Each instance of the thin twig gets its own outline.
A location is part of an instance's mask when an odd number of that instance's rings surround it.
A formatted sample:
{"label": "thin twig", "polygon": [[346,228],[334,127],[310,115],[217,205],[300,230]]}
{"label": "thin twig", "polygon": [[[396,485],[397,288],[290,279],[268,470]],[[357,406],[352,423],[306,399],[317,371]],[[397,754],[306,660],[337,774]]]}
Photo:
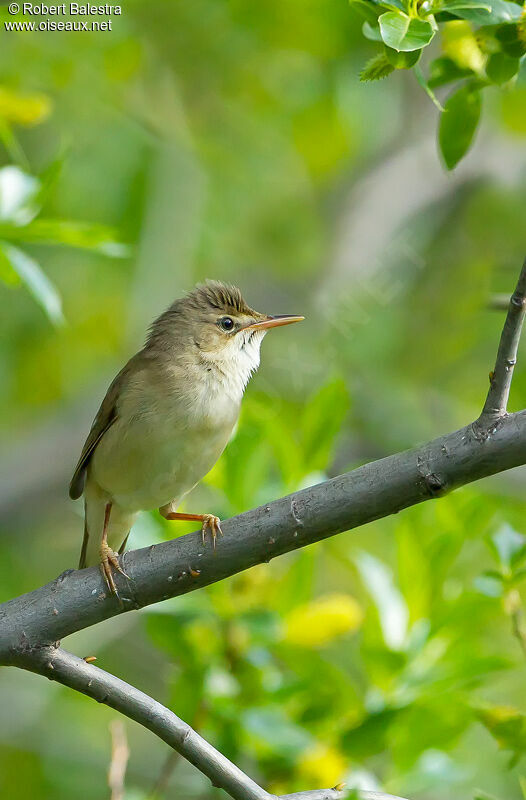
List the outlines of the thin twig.
{"label": "thin twig", "polygon": [[[152,787],[148,796],[148,800],[157,800],[166,790],[173,773],[182,755],[173,749],[169,753],[163,764],[159,775]],[[201,702],[197,708],[190,723],[193,728],[198,728],[203,715],[204,707]]]}
{"label": "thin twig", "polygon": [[148,795],[148,800],[156,800],[161,797],[166,790],[175,768],[181,757],[181,754],[172,749],[168,754],[163,764],[159,775]]}
{"label": "thin twig", "polygon": [[125,786],[124,787],[126,769],[129,757],[129,751],[124,723],[117,718],[110,723],[110,729],[112,745],[111,759],[108,772],[108,783],[111,793],[111,800],[124,800]]}
{"label": "thin twig", "polygon": [[524,630],[522,609],[518,609],[511,614],[512,630],[514,635],[518,641],[524,656],[526,656],[526,631]]}
{"label": "thin twig", "polygon": [[501,336],[495,366],[490,376],[490,387],[482,413],[481,418],[491,417],[496,418],[501,417],[507,413],[507,406],[514,368],[516,361],[519,342],[523,323],[526,312],[526,261],[525,259],[515,291],[511,297],[505,322]]}
{"label": "thin twig", "polygon": [[526,630],[524,629],[522,603],[520,594],[517,588],[511,587],[505,594],[503,600],[503,605],[505,613],[509,616],[511,622],[512,634],[516,638],[523,653],[526,657]]}

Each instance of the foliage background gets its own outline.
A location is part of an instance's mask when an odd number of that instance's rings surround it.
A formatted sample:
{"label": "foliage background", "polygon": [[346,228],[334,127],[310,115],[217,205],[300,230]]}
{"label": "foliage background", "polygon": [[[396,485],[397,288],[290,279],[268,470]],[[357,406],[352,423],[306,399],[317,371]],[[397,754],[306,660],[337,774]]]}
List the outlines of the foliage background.
{"label": "foliage background", "polygon": [[[459,426],[479,414],[502,323],[502,313],[488,308],[490,296],[511,291],[524,251],[526,92],[524,72],[507,88],[485,90],[482,126],[472,151],[452,174],[441,168],[435,142],[438,112],[410,74],[397,70],[387,81],[364,85],[357,76],[378,46],[362,38],[362,19],[341,0],[235,0],[129,1],[109,34],[0,33],[0,162],[0,385],[0,600],[25,592],[76,565],[81,539],[81,508],[67,500],[67,481],[98,403],[116,370],[140,344],[147,323],[177,295],[207,276],[239,283],[252,305],[271,313],[304,312],[305,323],[266,337],[261,370],[249,387],[239,428],[221,461],[185,505],[226,516]],[[69,647],[162,700],[257,779],[276,792],[335,785],[378,787],[417,800],[520,799],[526,742],[525,657],[518,643],[524,532],[524,470],[517,470],[288,556],[201,592],[105,623],[68,639]],[[34,676],[5,668],[0,674],[0,795],[15,800],[39,798],[106,797],[112,711]],[[127,776],[127,800],[150,798],[169,753],[150,733],[126,722],[132,755]],[[156,797],[207,800],[221,796],[192,768],[180,760]],[[132,547],[185,532],[146,514],[134,530]],[[514,384],[512,407],[526,407],[526,359],[520,360]]]}

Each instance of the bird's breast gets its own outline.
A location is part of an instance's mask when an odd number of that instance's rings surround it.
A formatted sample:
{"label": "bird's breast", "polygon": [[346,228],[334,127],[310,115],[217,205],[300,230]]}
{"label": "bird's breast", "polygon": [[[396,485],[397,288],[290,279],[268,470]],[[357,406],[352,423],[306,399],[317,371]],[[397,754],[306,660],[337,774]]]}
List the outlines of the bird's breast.
{"label": "bird's breast", "polygon": [[200,387],[200,391],[170,394],[166,392],[150,398],[141,397],[139,402],[125,404],[121,415],[105,435],[96,449],[92,462],[91,470],[96,481],[120,506],[131,510],[152,509],[182,498],[214,465],[228,442],[239,413],[239,403],[227,393],[210,389],[206,391]]}

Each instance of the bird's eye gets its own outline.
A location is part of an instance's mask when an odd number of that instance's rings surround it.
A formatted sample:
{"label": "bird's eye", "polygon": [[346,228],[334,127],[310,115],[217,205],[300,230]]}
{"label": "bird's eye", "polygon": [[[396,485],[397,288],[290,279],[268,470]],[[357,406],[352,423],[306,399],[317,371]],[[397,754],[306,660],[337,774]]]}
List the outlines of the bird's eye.
{"label": "bird's eye", "polygon": [[234,321],[229,317],[223,317],[219,322],[221,328],[225,331],[229,332],[233,330],[234,326]]}

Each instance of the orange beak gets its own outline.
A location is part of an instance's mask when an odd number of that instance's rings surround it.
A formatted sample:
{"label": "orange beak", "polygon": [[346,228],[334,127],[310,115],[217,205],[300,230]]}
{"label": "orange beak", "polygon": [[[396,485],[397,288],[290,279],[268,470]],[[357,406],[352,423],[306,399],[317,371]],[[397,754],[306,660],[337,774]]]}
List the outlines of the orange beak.
{"label": "orange beak", "polygon": [[258,322],[249,324],[240,329],[242,330],[265,330],[276,327],[287,325],[304,320],[304,316],[292,315],[279,315],[277,316],[270,316],[263,320]]}

